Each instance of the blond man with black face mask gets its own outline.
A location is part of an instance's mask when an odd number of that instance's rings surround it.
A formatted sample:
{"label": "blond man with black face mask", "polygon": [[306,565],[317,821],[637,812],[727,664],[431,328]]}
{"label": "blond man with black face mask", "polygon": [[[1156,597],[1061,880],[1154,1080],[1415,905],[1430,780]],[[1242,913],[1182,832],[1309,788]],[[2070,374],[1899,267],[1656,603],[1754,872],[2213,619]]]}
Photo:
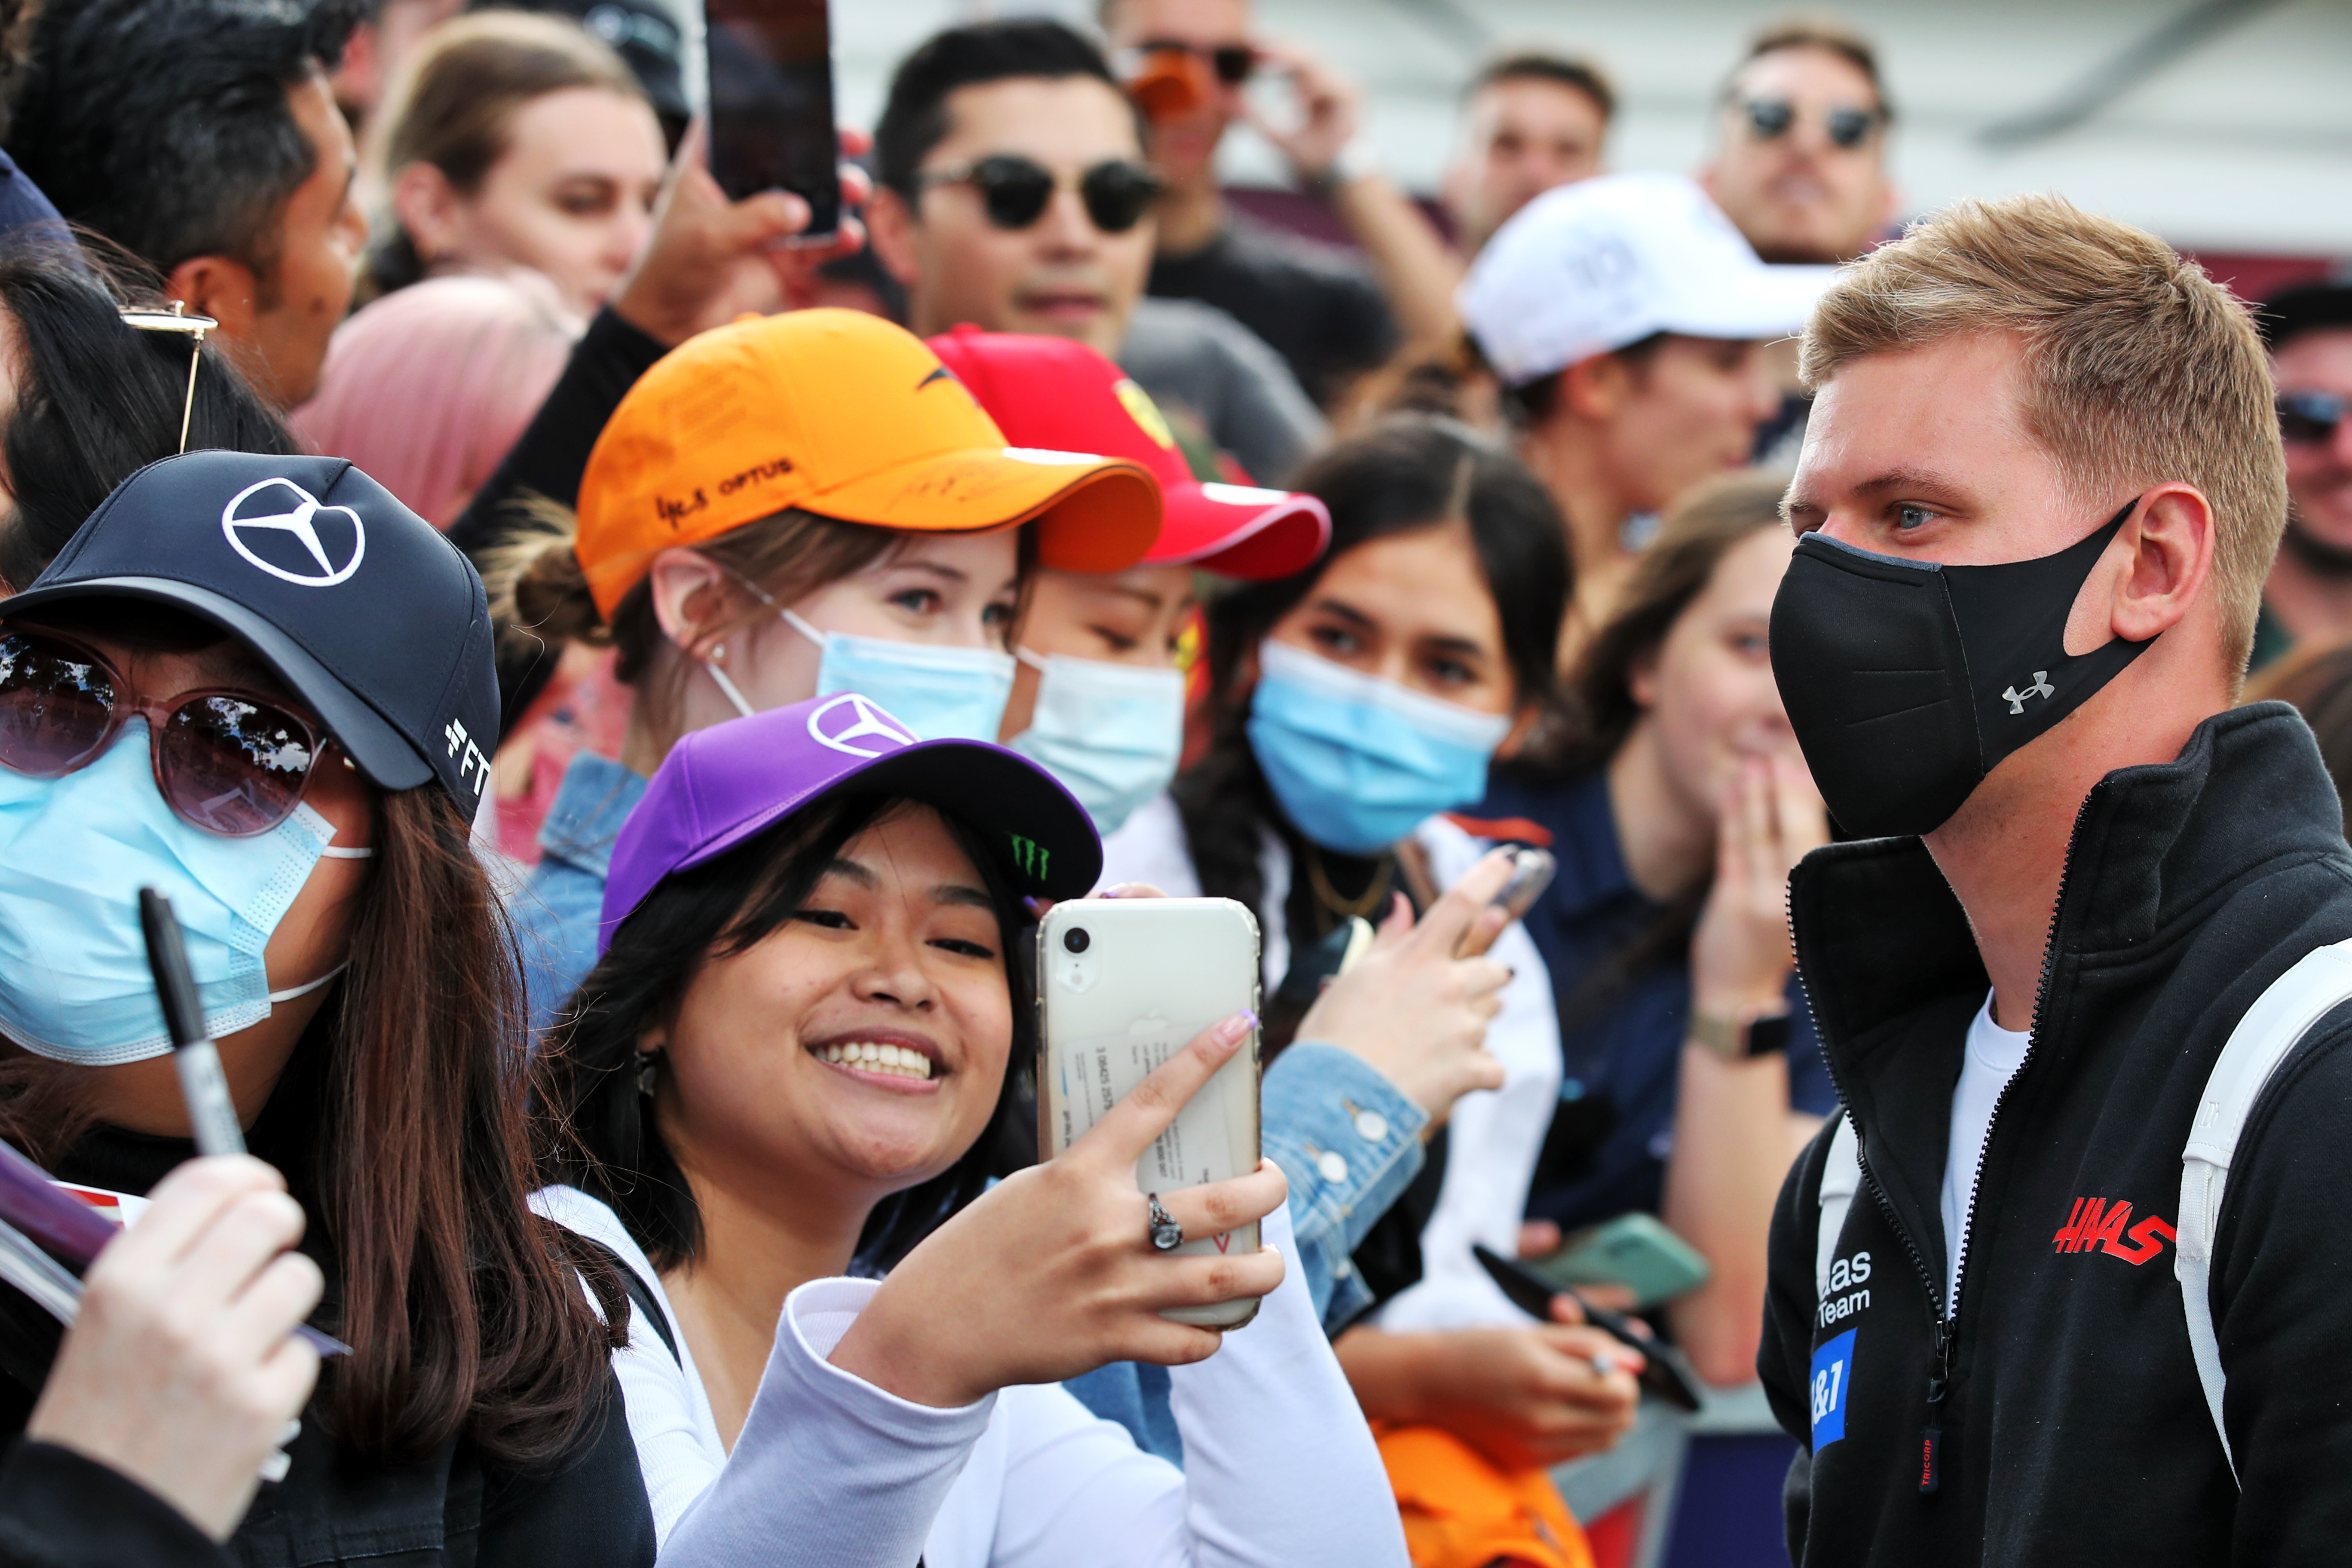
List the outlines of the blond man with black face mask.
{"label": "blond man with black face mask", "polygon": [[2352,1425],[2337,1373],[2352,1303],[2336,1280],[2352,1079],[2352,874],[2336,796],[2303,721],[2279,703],[2232,708],[2287,499],[2270,373],[2247,309],[2158,239],[2046,195],[1959,205],[1844,273],[1812,314],[1801,360],[1816,405],[1785,510],[1801,536],[1771,617],[1771,662],[1798,742],[1845,837],[1799,863],[1790,893],[1800,972],[1845,1110],[1797,1163],[1775,1218],[1760,1373],[1782,1425],[1805,1446],[1788,1491],[1790,1543],[1800,1565],[2337,1562],[2352,1528]]}

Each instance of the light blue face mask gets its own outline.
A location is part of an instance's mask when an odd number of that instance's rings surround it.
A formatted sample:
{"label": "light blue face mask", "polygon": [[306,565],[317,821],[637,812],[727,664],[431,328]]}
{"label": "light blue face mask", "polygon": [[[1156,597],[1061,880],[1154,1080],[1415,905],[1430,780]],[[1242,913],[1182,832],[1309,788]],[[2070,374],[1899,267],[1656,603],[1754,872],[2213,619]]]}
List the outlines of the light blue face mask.
{"label": "light blue face mask", "polygon": [[321,857],[361,858],[372,850],[330,848],[333,826],[306,804],[269,832],[244,838],[205,833],[174,815],[153,782],[146,722],[134,720],[96,762],[60,778],[39,780],[0,768],[0,1029],[28,1051],[84,1066],[110,1066],[166,1055],[172,1047],[157,1002],[139,919],[137,890],[150,885],[167,894],[179,919],[211,1035],[217,1038],[261,1021],[279,1003],[317,989],[339,972],[278,994],[269,992],[262,955],[273,931]]}
{"label": "light blue face mask", "polygon": [[[875,701],[924,740],[996,740],[1011,691],[1014,662],[1009,655],[985,648],[943,647],[819,630],[788,607],[777,606],[777,614],[793,629],[818,645],[822,651],[814,697],[852,690]],[[714,681],[740,713],[748,718],[758,711],[717,664],[705,663]]]}
{"label": "light blue face mask", "polygon": [[1181,749],[1185,688],[1182,675],[1171,668],[1143,668],[1019,649],[1015,657],[1041,672],[1030,725],[1005,744],[1047,769],[1085,806],[1099,834],[1110,835],[1136,810],[1165,790],[1175,774]]}
{"label": "light blue face mask", "polygon": [[1353,670],[1289,645],[1267,639],[1259,647],[1260,678],[1252,700],[1247,739],[1276,799],[1294,825],[1314,843],[1342,853],[1370,856],[1390,847],[1431,816],[1475,802],[1485,795],[1489,759],[1511,726],[1509,718],[1480,713]]}

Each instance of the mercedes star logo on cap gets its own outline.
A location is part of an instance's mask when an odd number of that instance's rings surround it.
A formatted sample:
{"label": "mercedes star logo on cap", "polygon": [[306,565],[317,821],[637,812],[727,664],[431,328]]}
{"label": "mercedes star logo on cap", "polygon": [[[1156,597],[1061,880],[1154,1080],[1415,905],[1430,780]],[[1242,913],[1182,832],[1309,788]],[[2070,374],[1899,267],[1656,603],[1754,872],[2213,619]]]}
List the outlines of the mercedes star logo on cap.
{"label": "mercedes star logo on cap", "polygon": [[[806,727],[811,737],[830,749],[860,758],[872,758],[916,742],[916,737],[888,714],[860,694],[845,692],[810,713]],[[886,743],[864,748],[852,742],[869,738]]]}
{"label": "mercedes star logo on cap", "polygon": [[[365,553],[365,530],[357,511],[347,506],[323,504],[292,479],[279,477],[263,479],[238,491],[224,508],[221,520],[224,535],[241,558],[264,572],[296,585],[323,587],[343,583],[356,572]],[[250,500],[255,510],[241,510]]]}

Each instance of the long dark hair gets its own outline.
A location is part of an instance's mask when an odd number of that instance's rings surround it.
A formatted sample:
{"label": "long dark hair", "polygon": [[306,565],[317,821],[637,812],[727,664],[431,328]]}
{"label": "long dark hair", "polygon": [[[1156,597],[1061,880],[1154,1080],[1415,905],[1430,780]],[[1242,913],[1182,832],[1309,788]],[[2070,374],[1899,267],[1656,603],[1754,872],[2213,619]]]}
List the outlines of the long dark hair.
{"label": "long dark hair", "polygon": [[[609,1263],[526,1205],[530,1184],[520,1065],[525,1058],[520,963],[500,902],[471,849],[469,816],[436,784],[373,796],[375,853],[352,933],[349,967],[303,1047],[328,1053],[287,1075],[279,1091],[312,1097],[296,1110],[311,1133],[312,1219],[331,1263],[333,1331],[354,1347],[322,1373],[337,1439],[362,1459],[404,1462],[426,1457],[463,1428],[487,1458],[521,1468],[551,1463],[568,1453],[601,1406],[624,1299]],[[76,1091],[89,1071],[17,1053],[0,1073],[0,1136],[50,1165],[93,1121]],[[102,601],[44,621],[89,626],[160,646],[193,649],[221,640],[216,626],[152,605]],[[605,1309],[601,1322],[580,1289],[583,1275]]]}
{"label": "long dark hair", "polygon": [[[535,1075],[540,1179],[573,1184],[612,1206],[657,1268],[668,1270],[698,1256],[703,1238],[698,1205],[659,1127],[656,1098],[640,1092],[640,1037],[649,1026],[673,1015],[706,963],[747,952],[792,919],[845,844],[908,805],[894,797],[851,795],[792,816],[713,860],[667,876],[615,931],[611,945],[541,1042]],[[1027,1067],[1034,1032],[1027,966],[1016,944],[1026,930],[1025,911],[985,837],[949,813],[941,820],[980,874],[995,906],[1014,1030],[1008,1068],[989,1126],[945,1173],[879,1203],[868,1217],[856,1254],[860,1268],[886,1270],[939,1224],[979,1195],[991,1177],[1026,1162],[1034,1143],[1034,1093]]]}
{"label": "long dark hair", "polygon": [[1457,522],[1466,526],[1498,616],[1519,703],[1540,732],[1561,721],[1556,668],[1558,636],[1570,594],[1571,570],[1560,513],[1541,484],[1519,463],[1448,417],[1406,416],[1388,421],[1332,448],[1300,475],[1296,487],[1323,499],[1332,517],[1331,544],[1321,563],[1289,577],[1242,586],[1219,597],[1207,611],[1213,743],[1203,758],[1178,779],[1173,790],[1203,891],[1260,908],[1265,891],[1258,864],[1258,827],[1276,812],[1245,735],[1252,690],[1245,672],[1257,646],[1281,619],[1309,595],[1333,561],[1372,541]]}
{"label": "long dark hair", "polygon": [[[0,525],[0,579],[18,588],[27,585],[119,483],[142,466],[176,453],[188,394],[191,340],[175,332],[142,332],[125,324],[119,311],[127,305],[161,310],[161,302],[127,279],[111,277],[67,251],[19,241],[0,251],[0,302],[15,330],[15,405],[0,416],[0,444],[14,504]],[[207,343],[199,353],[187,449],[219,448],[275,455],[298,452],[296,440],[224,354]]]}

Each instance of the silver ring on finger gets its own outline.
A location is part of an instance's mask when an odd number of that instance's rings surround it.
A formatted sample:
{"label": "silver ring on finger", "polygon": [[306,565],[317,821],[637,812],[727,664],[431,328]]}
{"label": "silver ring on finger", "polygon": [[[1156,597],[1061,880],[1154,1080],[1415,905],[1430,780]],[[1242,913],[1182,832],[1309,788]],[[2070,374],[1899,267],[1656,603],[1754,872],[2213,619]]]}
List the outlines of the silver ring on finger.
{"label": "silver ring on finger", "polygon": [[1183,1228],[1155,1194],[1147,1194],[1148,1208],[1148,1236],[1152,1247],[1162,1252],[1171,1252],[1184,1244]]}

